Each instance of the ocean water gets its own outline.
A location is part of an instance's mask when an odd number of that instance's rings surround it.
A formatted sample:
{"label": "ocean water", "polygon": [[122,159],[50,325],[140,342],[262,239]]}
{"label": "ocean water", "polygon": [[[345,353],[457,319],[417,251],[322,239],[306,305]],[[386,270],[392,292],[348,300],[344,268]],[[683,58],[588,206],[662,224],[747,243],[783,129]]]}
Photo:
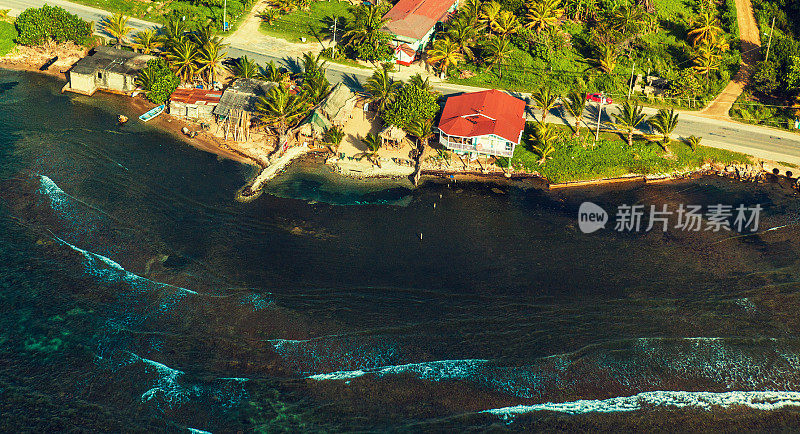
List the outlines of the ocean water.
{"label": "ocean water", "polygon": [[[749,185],[714,177],[660,185],[552,192],[523,184],[490,185],[428,182],[416,191],[405,181],[359,181],[340,178],[313,162],[294,165],[251,204],[234,201],[235,192],[253,175],[253,169],[191,148],[167,134],[137,122],[116,126],[118,113],[134,118],[123,97],[62,95],[55,79],[0,69],[0,415],[0,431],[60,431],[67,430],[185,432],[286,431],[641,430],[797,430],[800,426],[800,262],[798,255],[800,203],[783,181]],[[577,209],[587,199],[609,210],[623,204],[761,204],[760,233],[657,231],[630,234],[604,230],[586,235],[577,228]]]}

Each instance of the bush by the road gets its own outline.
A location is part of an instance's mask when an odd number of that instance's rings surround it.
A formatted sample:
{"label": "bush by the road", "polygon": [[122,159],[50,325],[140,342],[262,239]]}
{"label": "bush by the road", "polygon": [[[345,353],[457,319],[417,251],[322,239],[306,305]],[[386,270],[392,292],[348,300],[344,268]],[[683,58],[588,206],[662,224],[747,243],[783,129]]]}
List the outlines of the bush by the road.
{"label": "bush by the road", "polygon": [[41,45],[51,41],[61,43],[70,41],[83,45],[91,35],[92,31],[91,24],[59,7],[45,5],[41,8],[30,8],[21,13],[15,22],[18,33],[16,42],[23,45]]}

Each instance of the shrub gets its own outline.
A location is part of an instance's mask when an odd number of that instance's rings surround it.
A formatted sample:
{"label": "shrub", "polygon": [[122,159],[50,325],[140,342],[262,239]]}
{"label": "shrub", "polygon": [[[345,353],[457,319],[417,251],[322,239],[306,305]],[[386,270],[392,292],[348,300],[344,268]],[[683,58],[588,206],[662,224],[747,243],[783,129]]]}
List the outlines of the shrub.
{"label": "shrub", "polygon": [[412,84],[405,84],[399,92],[396,98],[386,110],[383,116],[384,120],[387,124],[394,125],[406,129],[412,122],[433,119],[436,115],[439,109],[436,96],[432,94],[428,91]]}
{"label": "shrub", "polygon": [[179,84],[180,80],[169,67],[165,60],[159,58],[149,61],[147,68],[141,71],[136,81],[145,91],[146,98],[152,102],[158,104],[162,104],[166,102]]}
{"label": "shrub", "polygon": [[15,42],[25,45],[41,45],[51,41],[58,43],[70,41],[80,44],[84,44],[92,34],[91,24],[59,7],[45,5],[41,8],[28,8],[15,20],[15,25],[19,34]]}

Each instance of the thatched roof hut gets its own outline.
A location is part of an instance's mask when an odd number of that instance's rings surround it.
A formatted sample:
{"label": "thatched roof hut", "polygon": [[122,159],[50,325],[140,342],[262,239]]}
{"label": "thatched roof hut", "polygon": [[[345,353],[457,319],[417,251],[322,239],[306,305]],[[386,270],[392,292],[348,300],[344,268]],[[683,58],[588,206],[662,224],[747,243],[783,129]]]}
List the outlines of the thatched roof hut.
{"label": "thatched roof hut", "polygon": [[385,128],[379,133],[379,137],[381,137],[382,145],[386,146],[397,147],[401,146],[403,141],[406,137],[405,131],[401,128],[394,125],[390,125]]}
{"label": "thatched roof hut", "polygon": [[350,118],[356,103],[356,95],[346,86],[341,83],[337,83],[333,88],[330,93],[321,104],[319,109],[334,125],[343,126]]}

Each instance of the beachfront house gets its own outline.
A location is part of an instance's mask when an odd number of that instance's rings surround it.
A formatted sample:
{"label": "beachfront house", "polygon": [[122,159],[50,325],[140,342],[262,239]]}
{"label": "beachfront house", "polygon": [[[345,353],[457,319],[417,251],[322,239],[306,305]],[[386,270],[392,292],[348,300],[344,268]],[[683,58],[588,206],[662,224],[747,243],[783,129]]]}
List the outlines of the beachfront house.
{"label": "beachfront house", "polygon": [[107,46],[98,46],[92,50],[90,55],[79,60],[68,72],[68,82],[63,90],[88,95],[92,95],[97,89],[115,92],[132,92],[136,87],[135,81],[140,71],[147,67],[147,62],[155,57],[126,50],[122,50]]}
{"label": "beachfront house", "polygon": [[347,122],[351,117],[357,101],[357,95],[341,82],[336,84],[328,95],[319,105],[300,125],[299,133],[303,136],[312,139],[317,140],[321,139],[325,131],[332,126],[344,127]]}
{"label": "beachfront house", "polygon": [[208,89],[199,89],[193,88],[189,89],[179,88],[174,91],[170,97],[169,106],[169,113],[174,116],[200,120],[209,120],[213,118],[213,112],[219,103],[222,95],[222,91],[216,91]]}
{"label": "beachfront house", "polygon": [[383,17],[389,19],[383,30],[392,35],[396,62],[402,65],[408,66],[429,42],[439,22],[446,21],[457,8],[458,0],[401,0]]}
{"label": "beachfront house", "polygon": [[223,93],[218,104],[214,109],[213,113],[224,132],[225,139],[231,139],[235,141],[243,141],[248,139],[252,115],[256,110],[256,104],[260,97],[265,96],[267,91],[278,84],[277,83],[254,79],[244,78],[238,78]]}
{"label": "beachfront house", "polygon": [[499,90],[491,90],[462,94],[447,98],[438,126],[440,144],[446,148],[460,154],[467,154],[472,158],[483,156],[495,156],[512,157],[516,145],[520,143],[525,124],[525,102]]}

